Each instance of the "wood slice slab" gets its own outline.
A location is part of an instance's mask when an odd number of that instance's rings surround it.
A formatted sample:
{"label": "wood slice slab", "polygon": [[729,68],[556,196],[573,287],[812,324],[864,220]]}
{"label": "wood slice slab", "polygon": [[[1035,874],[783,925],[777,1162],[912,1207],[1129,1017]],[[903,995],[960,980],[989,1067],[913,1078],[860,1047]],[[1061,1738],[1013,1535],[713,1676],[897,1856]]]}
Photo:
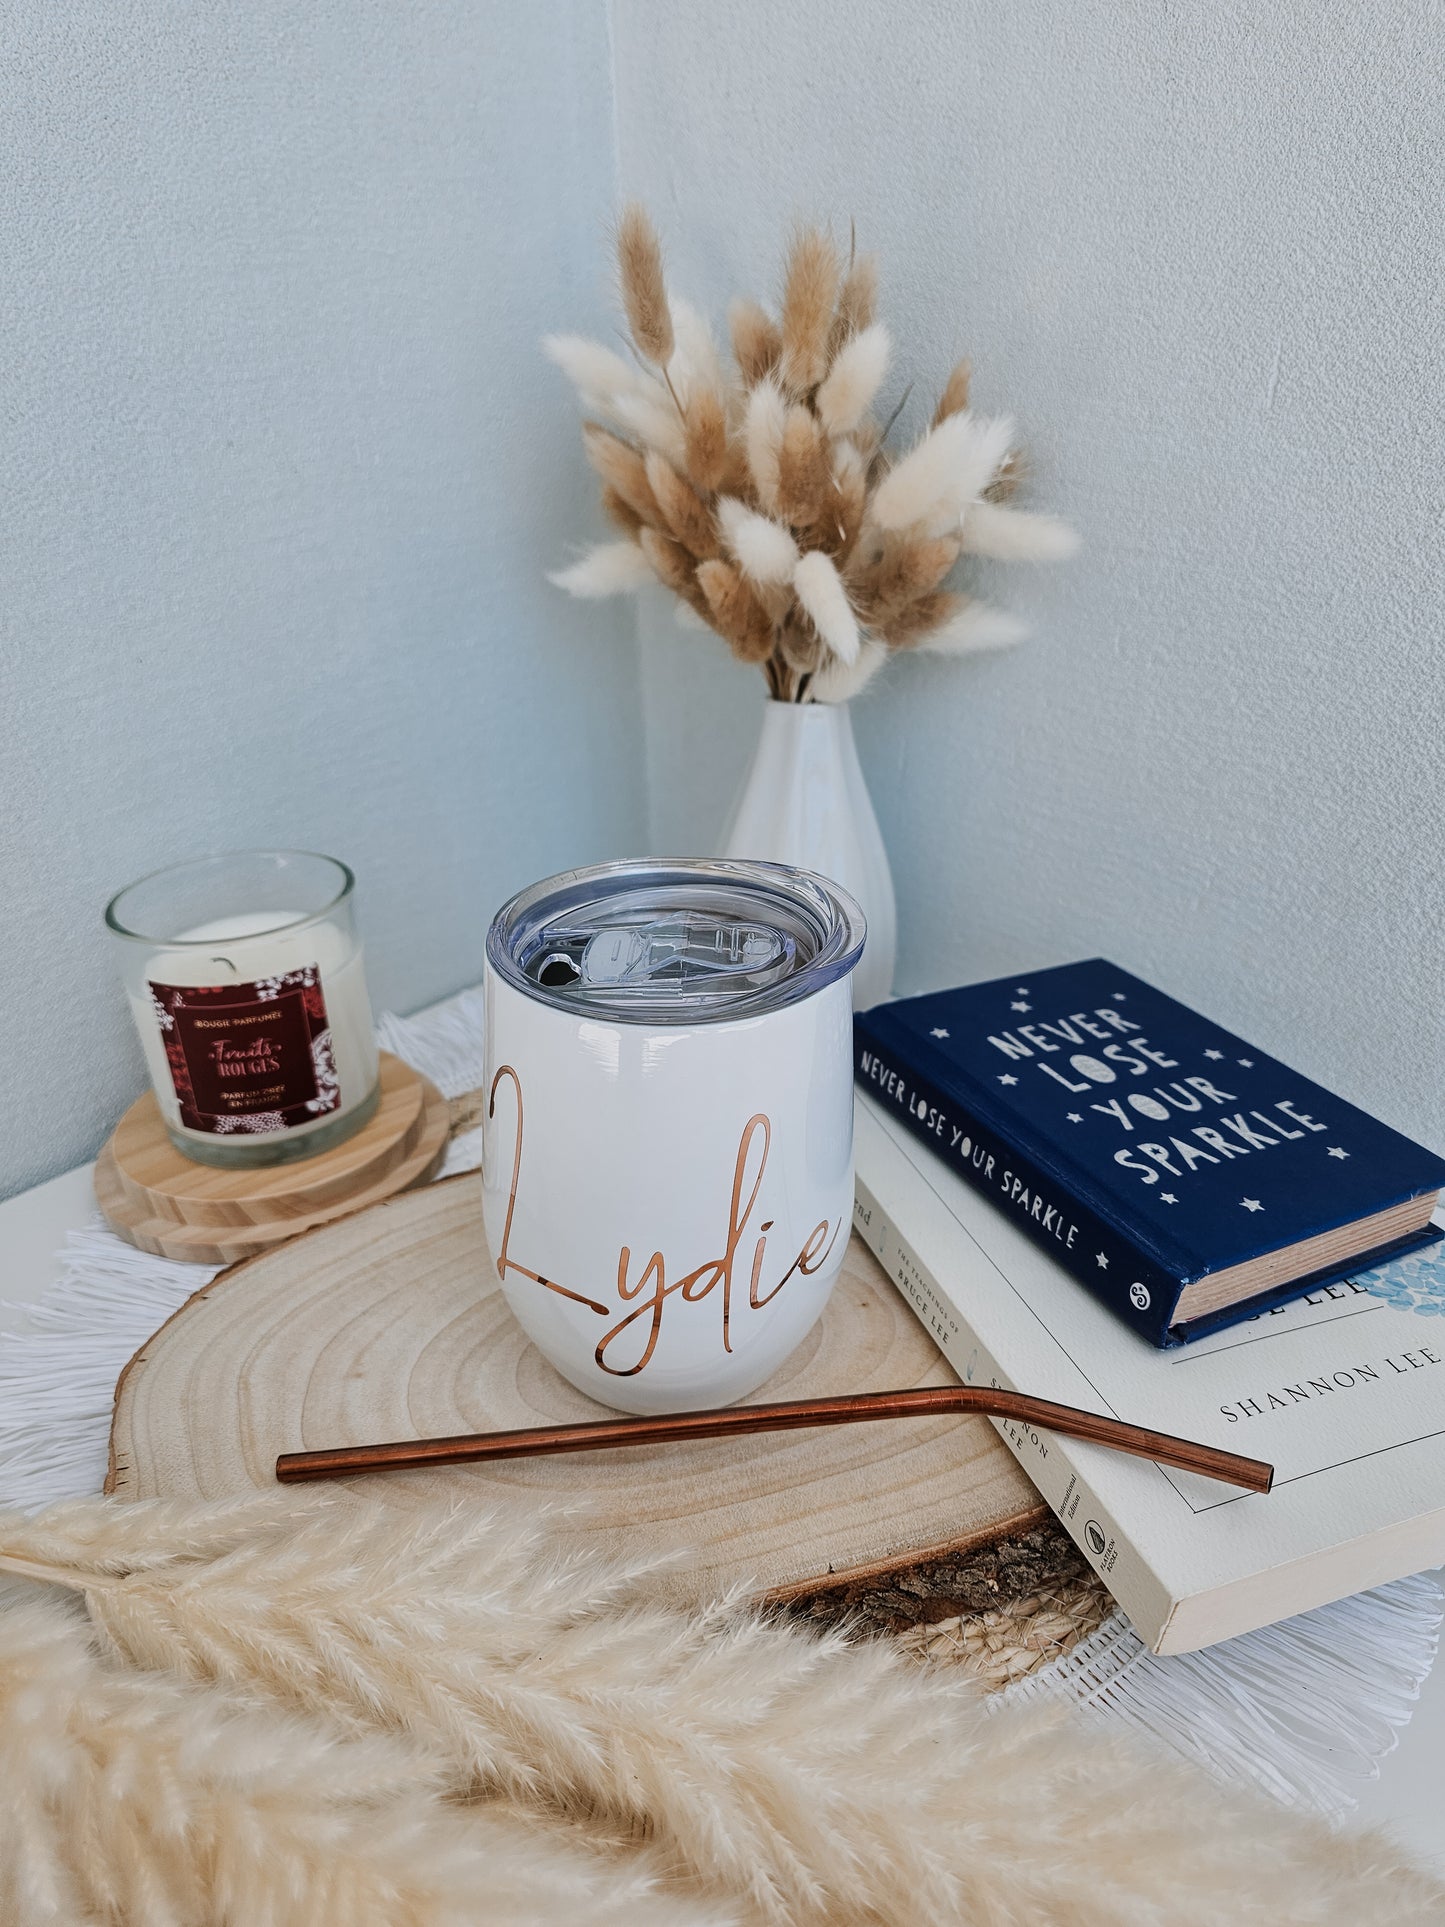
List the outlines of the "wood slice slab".
{"label": "wood slice slab", "polygon": [[[195,1293],[130,1362],[117,1387],[107,1490],[121,1497],[219,1498],[272,1486],[279,1451],[600,1418],[606,1411],[566,1382],[525,1338],[503,1300],[483,1234],[479,1179],[472,1173],[410,1192],[237,1266]],[[444,1492],[480,1504],[588,1501],[585,1514],[561,1521],[563,1531],[611,1551],[678,1554],[679,1566],[666,1583],[675,1599],[693,1599],[736,1581],[783,1598],[955,1556],[1040,1527],[1048,1510],[986,1419],[946,1417],[370,1476],[348,1484],[401,1505]],[[755,1400],[956,1382],[947,1365],[866,1248],[854,1239],[823,1319]]]}
{"label": "wood slice slab", "polygon": [[229,1264],[275,1248],[298,1234],[364,1208],[432,1176],[444,1155],[449,1126],[448,1104],[430,1082],[395,1056],[380,1054],[380,1097],[376,1111],[360,1131],[332,1150],[292,1164],[252,1169],[222,1168],[194,1162],[177,1151],[167,1135],[154,1094],[149,1091],[127,1111],[96,1162],[95,1185],[98,1202],[111,1227],[128,1242],[155,1255],[210,1264]]}

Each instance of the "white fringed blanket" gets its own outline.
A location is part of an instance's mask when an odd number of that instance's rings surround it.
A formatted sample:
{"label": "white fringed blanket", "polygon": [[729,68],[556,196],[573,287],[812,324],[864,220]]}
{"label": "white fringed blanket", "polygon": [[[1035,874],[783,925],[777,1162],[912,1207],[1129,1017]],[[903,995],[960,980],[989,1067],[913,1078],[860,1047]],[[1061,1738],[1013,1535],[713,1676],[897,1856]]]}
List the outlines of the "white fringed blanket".
{"label": "white fringed blanket", "polygon": [[[1440,1590],[1430,1578],[1404,1580],[1195,1655],[1156,1659],[1116,1612],[1061,1660],[996,1695],[994,1706],[1057,1700],[1075,1703],[1098,1731],[1133,1729],[1225,1780],[1262,1790],[1284,1804],[1341,1816],[1397,1741],[1435,1657],[1442,1614]],[[0,1504],[30,1508],[100,1490],[115,1381],[126,1360],[207,1276],[204,1268],[152,1258],[122,1243],[98,1221],[71,1236],[56,1286],[29,1315],[33,1330],[0,1338]],[[481,1083],[480,993],[470,992],[414,1019],[382,1018],[378,1041],[431,1077],[449,1097]],[[480,1132],[453,1141],[443,1174],[469,1169],[478,1160]]]}

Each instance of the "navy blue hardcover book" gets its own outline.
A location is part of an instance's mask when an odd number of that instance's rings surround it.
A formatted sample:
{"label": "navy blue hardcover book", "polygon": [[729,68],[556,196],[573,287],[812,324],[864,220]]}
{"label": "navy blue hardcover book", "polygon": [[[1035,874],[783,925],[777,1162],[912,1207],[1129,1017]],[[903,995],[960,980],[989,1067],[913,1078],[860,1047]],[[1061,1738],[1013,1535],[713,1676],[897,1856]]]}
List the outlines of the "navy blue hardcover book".
{"label": "navy blue hardcover book", "polygon": [[1445,1161],[1120,968],[1097,959],[881,1005],[854,1019],[857,1080],[1144,1338],[1160,1348],[1198,1337],[1440,1237],[1429,1221],[1445,1177]]}

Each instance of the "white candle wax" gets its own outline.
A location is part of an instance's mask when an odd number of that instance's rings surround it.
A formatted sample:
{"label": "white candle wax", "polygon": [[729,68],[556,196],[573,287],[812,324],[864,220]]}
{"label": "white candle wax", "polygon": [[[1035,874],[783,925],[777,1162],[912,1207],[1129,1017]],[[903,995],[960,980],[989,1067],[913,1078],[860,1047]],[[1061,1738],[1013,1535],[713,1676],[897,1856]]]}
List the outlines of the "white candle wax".
{"label": "white candle wax", "polygon": [[215,1137],[194,1131],[183,1122],[160,1023],[148,986],[153,983],[181,987],[215,987],[249,984],[314,968],[319,977],[339,1089],[339,1103],[320,1117],[286,1127],[287,1138],[303,1138],[329,1128],[371,1095],[377,1079],[377,1056],[360,946],[332,921],[299,917],[279,924],[277,911],[240,912],[178,932],[173,945],[158,946],[145,962],[142,984],[129,995],[151,1078],[166,1125],[188,1138]]}

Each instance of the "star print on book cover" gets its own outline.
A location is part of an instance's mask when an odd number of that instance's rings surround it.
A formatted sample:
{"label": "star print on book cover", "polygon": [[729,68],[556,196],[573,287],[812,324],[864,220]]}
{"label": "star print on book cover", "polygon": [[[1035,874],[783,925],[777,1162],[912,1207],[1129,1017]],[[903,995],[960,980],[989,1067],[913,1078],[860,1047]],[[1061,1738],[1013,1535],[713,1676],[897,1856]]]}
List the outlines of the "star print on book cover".
{"label": "star print on book cover", "polygon": [[879,1006],[855,1019],[855,1062],[860,1085],[895,1109],[914,1133],[1015,1219],[1069,1271],[1150,1341],[1163,1346],[1206,1333],[1338,1277],[1430,1243],[1441,1234],[1426,1227],[1325,1271],[1316,1270],[1179,1327],[1173,1318],[1181,1292],[1190,1284],[1441,1189],[1445,1161],[1107,960],[1097,959],[1035,973],[1024,986],[1009,978]]}

